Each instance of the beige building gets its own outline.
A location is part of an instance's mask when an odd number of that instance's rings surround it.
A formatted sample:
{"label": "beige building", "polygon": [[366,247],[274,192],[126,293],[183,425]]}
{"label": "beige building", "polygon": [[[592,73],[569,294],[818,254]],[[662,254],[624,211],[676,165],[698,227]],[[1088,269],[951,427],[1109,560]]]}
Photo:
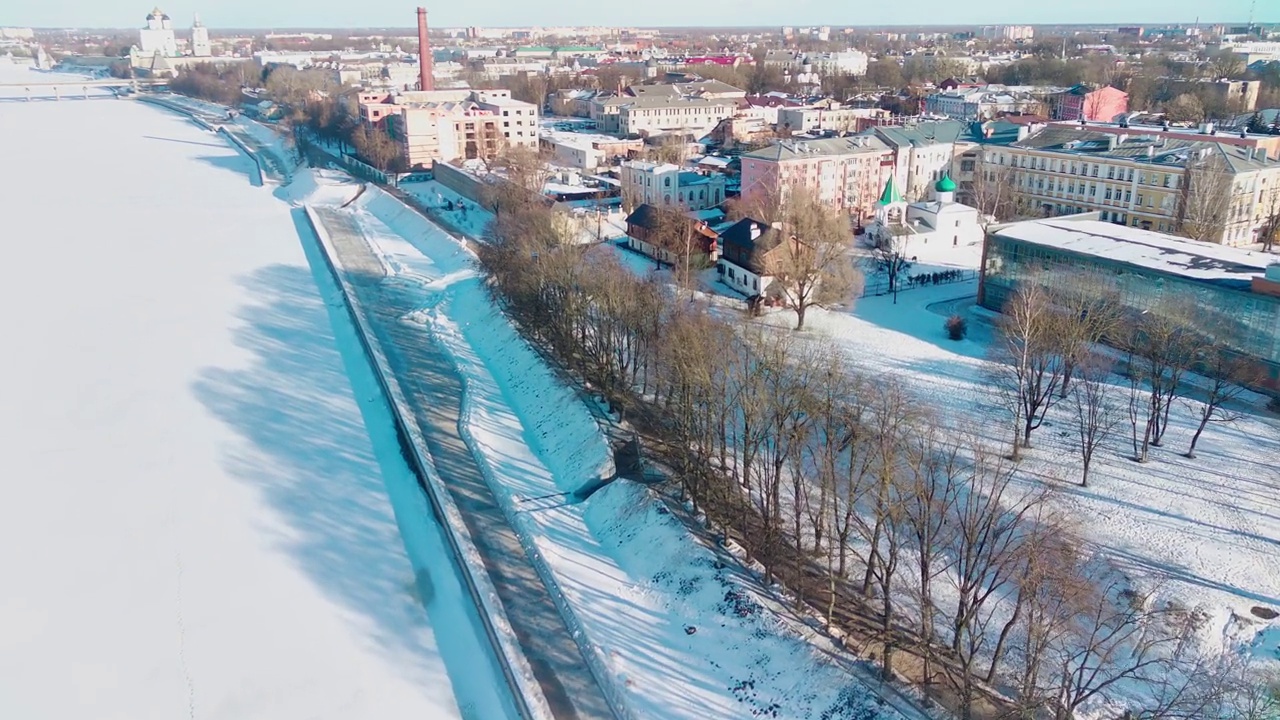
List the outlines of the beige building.
{"label": "beige building", "polygon": [[1103,220],[1157,232],[1184,233],[1195,222],[1212,226],[1198,233],[1202,239],[1231,246],[1248,245],[1258,241],[1258,232],[1267,218],[1280,211],[1280,161],[1266,147],[1233,145],[1208,139],[1198,140],[1164,136],[1155,131],[1116,134],[1052,125],[1009,145],[984,147],[984,168],[989,181],[1009,183],[1020,216],[1050,216],[1099,211]]}
{"label": "beige building", "polygon": [[871,126],[888,120],[892,116],[889,111],[878,108],[844,108],[826,109],[815,107],[811,108],[783,108],[778,110],[776,123],[779,131],[785,130],[794,133],[821,132],[828,131],[850,133],[859,132]]}
{"label": "beige building", "polygon": [[587,115],[597,123],[597,129],[603,132],[627,135],[656,135],[671,132],[682,132],[702,136],[710,132],[721,120],[735,115],[737,106],[746,95],[745,91],[718,81],[711,80],[699,82],[629,86],[622,94],[596,95],[588,100],[566,97],[561,106],[577,110],[577,102],[588,102]]}
{"label": "beige building", "polygon": [[1186,93],[1201,95],[1206,99],[1215,101],[1235,113],[1251,112],[1256,109],[1261,80],[1203,80],[1169,79],[1170,94],[1174,96]]}
{"label": "beige building", "polygon": [[475,91],[464,88],[460,89],[390,93],[363,92],[356,96],[363,122],[372,126],[384,127],[401,148],[402,158],[407,168],[428,167],[434,161],[447,162],[458,159],[491,159],[507,145],[520,146],[538,150],[538,106],[512,99],[506,90]]}
{"label": "beige building", "polygon": [[666,97],[636,97],[618,107],[618,133],[624,135],[653,136],[667,134],[686,134],[700,138],[711,132],[722,120],[736,114],[736,99],[707,99],[695,97],[670,98]]}
{"label": "beige building", "polygon": [[639,139],[627,140],[602,134],[552,131],[543,131],[539,139],[539,148],[548,155],[549,162],[556,165],[591,171],[608,164],[616,158],[626,158],[642,153],[644,149],[644,141]]}

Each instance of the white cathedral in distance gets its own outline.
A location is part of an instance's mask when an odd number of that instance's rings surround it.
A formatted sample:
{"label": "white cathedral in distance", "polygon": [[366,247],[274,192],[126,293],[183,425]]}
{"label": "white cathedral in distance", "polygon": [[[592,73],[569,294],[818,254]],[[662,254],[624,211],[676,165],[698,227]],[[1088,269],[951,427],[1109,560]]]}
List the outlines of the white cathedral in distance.
{"label": "white cathedral in distance", "polygon": [[[151,58],[158,54],[163,57],[179,57],[179,52],[171,18],[157,7],[146,16],[146,26],[140,30],[138,54],[147,58]],[[212,55],[208,31],[196,14],[191,31],[190,55],[197,57],[208,57]]]}

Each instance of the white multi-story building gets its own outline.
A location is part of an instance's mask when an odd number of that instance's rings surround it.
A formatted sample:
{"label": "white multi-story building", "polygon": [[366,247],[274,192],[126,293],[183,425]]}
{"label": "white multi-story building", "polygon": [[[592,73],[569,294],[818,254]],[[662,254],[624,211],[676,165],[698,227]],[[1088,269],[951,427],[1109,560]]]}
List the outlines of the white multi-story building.
{"label": "white multi-story building", "polygon": [[842,74],[858,76],[866,75],[869,59],[867,53],[854,49],[849,49],[844,51],[833,52],[810,53],[806,56],[807,64],[812,66],[814,71],[822,75],[838,75]]}
{"label": "white multi-story building", "polygon": [[202,23],[197,13],[194,19],[192,29],[191,54],[196,57],[208,57],[212,55],[211,46],[209,38],[208,30]]}
{"label": "white multi-story building", "polygon": [[982,37],[1014,41],[1034,39],[1034,31],[1032,26],[1018,25],[1007,25],[1003,26],[986,26],[981,29],[980,34]]}
{"label": "white multi-story building", "polygon": [[886,118],[890,116],[890,112],[879,108],[837,108],[833,109],[815,108],[782,108],[777,111],[777,129],[796,133],[819,132],[829,131],[847,133],[859,132],[866,126],[875,124],[878,118]]}
{"label": "white multi-story building", "polygon": [[1048,99],[1050,95],[1065,92],[1067,88],[1030,86],[1007,86],[994,84],[970,88],[957,88],[952,90],[935,92],[926,98],[925,111],[933,115],[944,115],[955,120],[970,121],[990,120],[1001,113],[1014,112],[1047,115],[1049,110]]}
{"label": "white multi-story building", "polygon": [[704,174],[683,170],[675,164],[638,161],[626,161],[620,165],[620,175],[623,197],[636,206],[647,204],[662,208],[679,208],[685,210],[700,210],[720,205],[725,199],[725,176],[718,174]]}
{"label": "white multi-story building", "polygon": [[538,106],[512,99],[508,90],[475,91],[463,88],[452,90],[414,91],[395,94],[387,92],[361,92],[357,99],[362,120],[370,126],[385,127],[401,148],[402,159],[407,168],[427,167],[434,161],[447,162],[456,159],[494,159],[504,146],[521,146],[536,150],[538,146]]}
{"label": "white multi-story building", "polygon": [[618,109],[618,133],[625,135],[654,136],[666,134],[686,134],[700,138],[705,136],[723,120],[736,114],[737,99],[718,100],[693,97],[672,98],[666,97],[636,98],[628,98],[629,102],[620,105]]}
{"label": "white multi-story building", "polygon": [[867,54],[854,48],[842,51],[805,53],[788,50],[772,50],[767,52],[764,59],[765,66],[781,69],[786,73],[792,74],[813,72],[821,76],[844,74],[858,76],[865,75],[868,67],[869,59]]}
{"label": "white multi-story building", "polygon": [[501,117],[501,132],[509,145],[522,146],[536,150],[538,146],[539,114],[537,105],[513,99],[508,90],[474,91],[470,99],[483,109],[488,110]]}
{"label": "white multi-story building", "polygon": [[1280,42],[1270,41],[1252,41],[1230,42],[1225,41],[1219,44],[1220,50],[1228,50],[1240,56],[1243,62],[1247,65],[1260,61],[1266,62],[1273,61],[1280,61]]}

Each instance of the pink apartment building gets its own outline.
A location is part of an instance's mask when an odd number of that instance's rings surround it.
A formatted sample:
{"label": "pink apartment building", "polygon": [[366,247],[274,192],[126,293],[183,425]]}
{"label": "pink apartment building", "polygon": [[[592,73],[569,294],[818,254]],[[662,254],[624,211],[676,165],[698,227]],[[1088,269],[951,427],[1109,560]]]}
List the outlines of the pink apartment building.
{"label": "pink apartment building", "polygon": [[1051,96],[1052,119],[1077,121],[1082,119],[1094,122],[1111,122],[1118,116],[1128,112],[1128,94],[1116,88],[1108,86],[1092,89],[1085,85],[1077,85],[1067,90]]}
{"label": "pink apartment building", "polygon": [[861,223],[873,215],[879,192],[894,169],[893,153],[889,146],[874,136],[850,136],[813,140],[785,140],[741,156],[741,193],[745,201],[769,203],[775,200],[784,200],[792,187],[807,186],[823,202],[846,211]]}

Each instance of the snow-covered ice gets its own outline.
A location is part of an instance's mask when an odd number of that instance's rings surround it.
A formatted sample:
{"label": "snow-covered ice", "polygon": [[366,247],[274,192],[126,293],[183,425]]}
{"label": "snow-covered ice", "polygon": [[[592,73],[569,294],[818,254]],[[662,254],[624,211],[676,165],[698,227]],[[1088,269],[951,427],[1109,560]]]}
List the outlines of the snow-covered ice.
{"label": "snow-covered ice", "polygon": [[389,418],[341,314],[336,287],[322,290],[306,256],[290,206],[247,181],[251,162],[224,141],[173,114],[130,100],[6,103],[0,113],[0,155],[6,159],[0,206],[10,274],[0,291],[6,326],[4,411],[0,416],[4,500],[0,512],[0,718],[397,718],[498,717],[495,684],[477,655],[477,638],[422,498],[389,433]]}

